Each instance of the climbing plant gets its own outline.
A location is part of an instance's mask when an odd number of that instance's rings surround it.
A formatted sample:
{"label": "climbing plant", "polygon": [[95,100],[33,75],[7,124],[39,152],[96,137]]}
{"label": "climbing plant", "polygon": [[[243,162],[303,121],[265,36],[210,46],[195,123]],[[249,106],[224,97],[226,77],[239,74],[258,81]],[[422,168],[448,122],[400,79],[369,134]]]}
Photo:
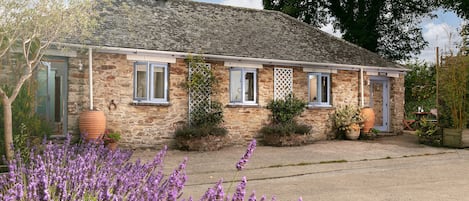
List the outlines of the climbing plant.
{"label": "climbing plant", "polygon": [[216,90],[218,83],[211,66],[205,62],[202,56],[189,56],[186,61],[189,71],[185,84],[185,86],[189,94],[189,101],[188,124],[183,127],[176,130],[176,138],[185,138],[183,139],[212,135],[222,136],[227,133],[226,129],[221,127],[220,124],[223,123],[223,109],[222,104],[218,101],[213,99],[213,95],[217,92]]}
{"label": "climbing plant", "polygon": [[212,95],[215,94],[218,82],[210,65],[205,62],[202,56],[189,56],[186,62],[189,68],[189,73],[186,81],[186,85],[189,95],[189,123],[191,127],[212,126],[216,126],[223,122],[223,110],[220,103],[216,100],[212,100]]}

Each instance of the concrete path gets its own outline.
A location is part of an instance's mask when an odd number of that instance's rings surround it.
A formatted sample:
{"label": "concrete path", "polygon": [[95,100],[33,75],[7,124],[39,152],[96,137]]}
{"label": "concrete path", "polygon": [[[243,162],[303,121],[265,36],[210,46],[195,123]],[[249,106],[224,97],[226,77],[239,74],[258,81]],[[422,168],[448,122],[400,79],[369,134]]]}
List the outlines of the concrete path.
{"label": "concrete path", "polygon": [[[297,200],[300,196],[305,200],[325,200],[329,201],[340,200],[458,200],[469,200],[469,150],[457,149],[436,148],[418,144],[416,136],[405,134],[400,136],[382,137],[372,141],[321,141],[307,146],[297,147],[276,147],[258,146],[245,169],[236,174],[235,165],[245,151],[245,147],[230,147],[214,152],[185,152],[174,150],[169,151],[165,159],[165,166],[168,172],[175,168],[185,157],[189,158],[187,167],[188,181],[184,191],[185,197],[192,194],[196,199],[221,178],[225,180],[225,192],[229,187],[232,179],[238,180],[244,176],[248,178],[248,195],[254,190],[259,197],[264,194],[270,196],[275,195],[278,200]],[[157,150],[136,150],[133,157],[149,160],[156,154]],[[232,193],[237,183],[234,183],[230,191]]]}

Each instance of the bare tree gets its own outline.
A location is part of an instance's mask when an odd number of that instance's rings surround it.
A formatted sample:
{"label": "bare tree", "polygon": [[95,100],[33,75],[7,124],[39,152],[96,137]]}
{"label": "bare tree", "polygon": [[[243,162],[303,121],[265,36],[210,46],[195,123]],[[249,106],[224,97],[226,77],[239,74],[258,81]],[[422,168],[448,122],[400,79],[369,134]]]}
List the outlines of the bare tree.
{"label": "bare tree", "polygon": [[[13,151],[11,146],[13,142],[12,123],[12,105],[26,80],[30,79],[44,55],[54,42],[63,42],[67,39],[72,38],[85,38],[90,36],[92,30],[96,25],[95,11],[93,10],[94,0],[0,0],[0,60],[2,68],[0,68],[0,98],[4,113],[4,129],[5,146],[7,159],[13,159]],[[9,62],[12,58],[16,58],[14,62]],[[7,91],[6,88],[13,89]]]}

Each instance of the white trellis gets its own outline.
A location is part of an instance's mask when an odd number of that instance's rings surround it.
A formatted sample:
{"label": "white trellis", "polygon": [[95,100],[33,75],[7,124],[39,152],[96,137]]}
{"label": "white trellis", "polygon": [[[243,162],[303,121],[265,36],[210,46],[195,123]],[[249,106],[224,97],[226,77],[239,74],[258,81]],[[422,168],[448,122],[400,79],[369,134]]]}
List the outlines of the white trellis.
{"label": "white trellis", "polygon": [[201,84],[196,86],[191,86],[194,88],[189,89],[189,122],[193,120],[192,114],[200,112],[196,110],[203,110],[208,111],[210,108],[211,91],[212,91],[210,82],[210,78],[209,71],[211,67],[210,64],[198,63],[194,65],[189,64],[189,80],[191,80],[193,74],[200,73],[204,79]]}
{"label": "white trellis", "polygon": [[280,99],[282,99],[293,92],[293,69],[289,68],[275,68],[274,71],[274,98],[275,100]]}

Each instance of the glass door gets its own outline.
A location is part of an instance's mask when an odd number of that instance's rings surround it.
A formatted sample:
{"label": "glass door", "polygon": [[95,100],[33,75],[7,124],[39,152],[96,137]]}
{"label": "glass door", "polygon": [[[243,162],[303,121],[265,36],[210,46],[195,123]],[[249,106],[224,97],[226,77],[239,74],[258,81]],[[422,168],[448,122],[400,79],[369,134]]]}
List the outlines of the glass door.
{"label": "glass door", "polygon": [[380,78],[371,78],[370,83],[370,107],[373,108],[375,115],[375,123],[374,128],[378,130],[386,132],[389,131],[389,87],[388,89],[389,82],[387,78],[383,78],[379,77]]}
{"label": "glass door", "polygon": [[67,130],[66,125],[66,109],[64,108],[66,104],[67,82],[66,78],[67,72],[65,60],[48,60],[50,61],[41,62],[40,66],[36,75],[37,80],[36,109],[37,114],[47,121],[51,127],[53,132],[52,135],[61,135],[65,134]]}

